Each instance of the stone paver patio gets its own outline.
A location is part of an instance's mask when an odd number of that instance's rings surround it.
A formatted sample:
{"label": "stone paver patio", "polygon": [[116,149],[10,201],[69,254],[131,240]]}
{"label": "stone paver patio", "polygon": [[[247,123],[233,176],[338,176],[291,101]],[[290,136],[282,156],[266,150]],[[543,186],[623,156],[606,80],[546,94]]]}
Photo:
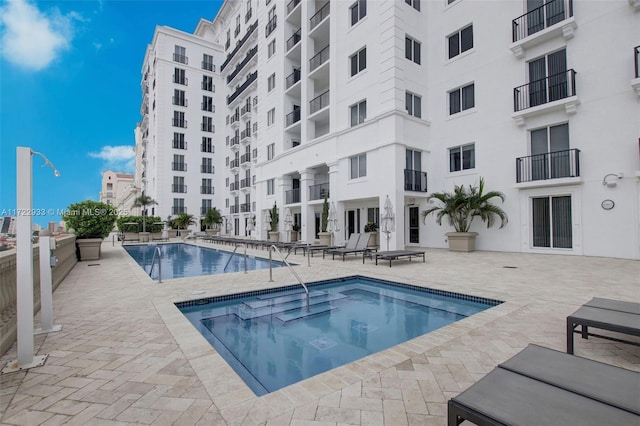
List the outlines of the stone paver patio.
{"label": "stone paver patio", "polygon": [[[427,263],[396,261],[391,268],[353,257],[344,262],[314,257],[309,268],[304,257],[291,255],[297,271],[306,282],[357,274],[497,299],[505,303],[421,337],[259,398],[255,395],[173,305],[178,301],[297,283],[286,268],[274,269],[274,282],[270,284],[268,270],[165,281],[161,284],[152,281],[121,247],[104,242],[101,261],[78,263],[54,294],[54,321],[64,326],[63,331],[35,337],[37,354],[50,354],[45,366],[27,371],[0,376],[0,424],[5,425],[124,425],[133,423],[159,425],[446,425],[446,401],[478,380],[495,367],[531,343],[565,351],[565,318],[593,296],[640,302],[640,262],[606,258],[490,252],[454,253],[442,250],[427,250]],[[640,372],[640,347],[594,338],[588,340],[576,339],[576,354]],[[0,360],[0,367],[17,356],[15,344]],[[253,254],[266,256],[267,252],[249,250]]]}

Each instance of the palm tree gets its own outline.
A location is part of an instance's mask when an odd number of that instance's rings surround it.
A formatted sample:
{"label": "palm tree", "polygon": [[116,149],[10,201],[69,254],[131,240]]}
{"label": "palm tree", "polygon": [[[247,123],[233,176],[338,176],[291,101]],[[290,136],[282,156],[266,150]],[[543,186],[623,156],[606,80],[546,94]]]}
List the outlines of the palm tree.
{"label": "palm tree", "polygon": [[173,222],[177,227],[179,232],[180,228],[184,229],[188,228],[188,226],[196,223],[193,215],[185,213],[186,212],[182,212],[178,214],[178,215],[174,220],[173,218]]}
{"label": "palm tree", "polygon": [[216,229],[222,221],[222,217],[219,210],[215,206],[211,209],[207,210],[203,222],[207,228],[215,227]]}
{"label": "palm tree", "polygon": [[507,216],[503,209],[490,203],[491,198],[499,198],[504,202],[505,196],[502,192],[496,191],[491,191],[484,194],[484,179],[480,178],[479,185],[470,185],[467,187],[460,185],[455,186],[453,192],[446,192],[434,193],[429,196],[428,200],[435,199],[441,202],[441,205],[435,206],[422,212],[423,220],[432,213],[436,213],[436,222],[440,225],[443,218],[448,217],[449,224],[453,226],[456,232],[469,232],[473,219],[478,217],[487,224],[487,228],[493,226],[497,217],[501,222],[500,229],[508,222]]}
{"label": "palm tree", "polygon": [[135,199],[133,207],[142,207],[143,225],[143,232],[146,232],[146,207],[152,205],[157,205],[157,202],[148,195],[143,194],[139,197]]}

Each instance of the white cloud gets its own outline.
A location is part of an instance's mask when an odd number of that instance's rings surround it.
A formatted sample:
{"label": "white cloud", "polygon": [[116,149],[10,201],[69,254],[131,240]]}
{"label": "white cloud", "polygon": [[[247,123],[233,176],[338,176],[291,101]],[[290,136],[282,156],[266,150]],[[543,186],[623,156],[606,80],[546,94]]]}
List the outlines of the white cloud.
{"label": "white cloud", "polygon": [[73,21],[84,21],[78,13],[72,12],[64,17],[57,8],[45,13],[25,0],[8,0],[0,10],[0,28],[2,32],[0,41],[2,53],[6,60],[25,68],[35,70],[40,70],[45,68],[53,62],[63,51],[68,49],[73,36]]}
{"label": "white cloud", "polygon": [[119,172],[133,172],[135,169],[135,152],[133,146],[123,145],[125,146],[105,146],[98,152],[93,152],[89,153],[90,157],[103,160],[105,169],[110,169]]}

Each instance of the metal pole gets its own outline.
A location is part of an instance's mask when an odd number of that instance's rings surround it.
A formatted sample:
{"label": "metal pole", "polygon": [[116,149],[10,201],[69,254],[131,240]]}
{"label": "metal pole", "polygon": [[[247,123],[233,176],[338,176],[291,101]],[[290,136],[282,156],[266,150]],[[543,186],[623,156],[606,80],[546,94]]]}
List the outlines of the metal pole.
{"label": "metal pole", "polygon": [[53,258],[51,252],[53,239],[48,236],[40,236],[39,241],[39,254],[40,276],[41,304],[41,327],[33,332],[38,334],[61,331],[62,325],[53,325],[52,296],[52,273],[51,268],[55,265],[51,263]]}
{"label": "metal pole", "polygon": [[269,251],[269,273],[270,277],[269,282],[273,282],[272,273],[272,249],[270,246]]}
{"label": "metal pole", "polygon": [[246,245],[242,245],[244,246],[244,273],[247,274],[247,260]]}
{"label": "metal pole", "polygon": [[307,242],[307,248],[306,252],[308,264],[308,267],[312,266],[310,264],[310,250],[309,252],[310,246],[310,244],[311,243]]}

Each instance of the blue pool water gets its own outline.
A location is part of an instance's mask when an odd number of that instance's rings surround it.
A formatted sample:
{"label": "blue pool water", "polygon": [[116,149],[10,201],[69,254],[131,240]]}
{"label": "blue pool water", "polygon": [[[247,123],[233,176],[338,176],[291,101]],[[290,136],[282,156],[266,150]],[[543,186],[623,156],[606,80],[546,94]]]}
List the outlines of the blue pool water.
{"label": "blue pool water", "polygon": [[257,395],[265,394],[401,343],[449,324],[501,303],[497,301],[432,290],[359,276],[308,284],[310,295],[310,312],[306,311],[306,295],[300,285],[178,303],[176,305],[191,322]]}
{"label": "blue pool water", "polygon": [[[232,253],[215,249],[180,243],[144,245],[128,245],[124,247],[131,257],[148,273],[151,269],[151,264],[155,247],[160,247],[162,255],[162,280],[167,279],[228,273],[244,271],[244,257],[240,248],[227,264]],[[268,269],[269,265],[268,259],[264,259],[253,256],[247,256],[247,270]],[[158,265],[156,261],[151,278],[158,279]],[[284,263],[273,260],[273,267],[281,267]]]}

